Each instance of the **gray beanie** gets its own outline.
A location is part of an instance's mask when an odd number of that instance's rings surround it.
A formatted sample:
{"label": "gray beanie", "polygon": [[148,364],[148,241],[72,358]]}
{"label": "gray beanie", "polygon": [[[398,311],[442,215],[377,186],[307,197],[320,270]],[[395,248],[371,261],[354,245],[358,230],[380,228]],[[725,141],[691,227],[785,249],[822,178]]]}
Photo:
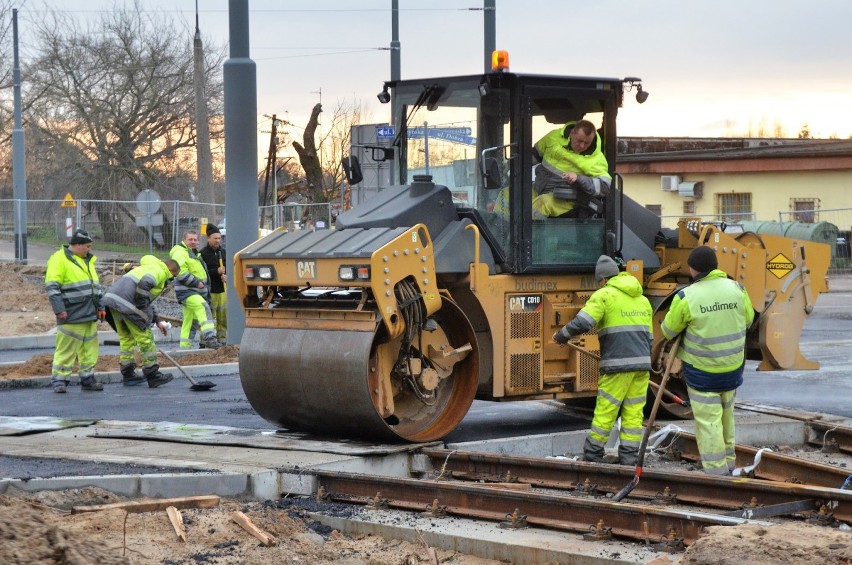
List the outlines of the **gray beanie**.
{"label": "gray beanie", "polygon": [[707,246],[700,246],[693,249],[689,255],[687,262],[688,266],[694,269],[700,273],[705,273],[713,270],[718,267],[718,262],[715,251],[711,248]]}
{"label": "gray beanie", "polygon": [[615,276],[620,272],[617,263],[611,258],[605,255],[601,255],[596,263],[595,274],[595,280],[598,281],[605,278],[609,278]]}

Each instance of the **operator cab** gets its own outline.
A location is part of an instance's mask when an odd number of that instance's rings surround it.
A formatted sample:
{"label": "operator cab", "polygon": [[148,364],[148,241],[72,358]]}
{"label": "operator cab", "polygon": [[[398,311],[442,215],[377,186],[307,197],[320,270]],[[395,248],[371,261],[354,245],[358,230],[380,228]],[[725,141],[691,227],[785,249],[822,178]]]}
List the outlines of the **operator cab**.
{"label": "operator cab", "polygon": [[[550,273],[591,272],[600,254],[617,254],[619,246],[615,204],[620,187],[615,174],[616,140],[616,113],[622,101],[623,83],[622,79],[558,77],[494,72],[481,75],[398,81],[386,83],[393,91],[395,114],[394,158],[398,184],[409,185],[416,175],[431,175],[435,184],[448,186],[459,213],[476,223],[491,248],[500,273]],[[601,200],[599,209],[580,218],[543,218],[533,210],[535,160],[532,153],[535,143],[547,133],[581,119],[590,120],[597,129],[613,181],[609,196]]]}

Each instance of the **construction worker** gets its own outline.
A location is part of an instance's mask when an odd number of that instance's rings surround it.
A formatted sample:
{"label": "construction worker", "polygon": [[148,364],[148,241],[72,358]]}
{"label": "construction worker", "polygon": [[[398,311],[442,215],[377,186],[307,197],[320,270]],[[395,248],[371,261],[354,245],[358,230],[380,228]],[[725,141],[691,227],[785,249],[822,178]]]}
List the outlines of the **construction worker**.
{"label": "construction worker", "polygon": [[180,272],[175,281],[175,293],[178,301],[182,306],[183,321],[181,329],[180,348],[188,349],[192,347],[195,329],[201,330],[200,342],[203,346],[212,349],[216,349],[221,346],[216,338],[214,322],[209,304],[209,276],[205,265],[196,248],[198,243],[198,232],[191,230],[185,232],[182,241],[171,249],[170,257],[180,265]]}
{"label": "construction worker", "polygon": [[651,364],[650,352],[652,340],[652,308],[638,280],[627,272],[619,272],[618,264],[611,258],[603,254],[597,261],[594,279],[604,286],[593,293],[575,318],[553,335],[553,340],[563,345],[572,338],[596,328],[599,336],[601,353],[599,365],[600,373],[596,403],[592,424],[584,445],[583,460],[599,463],[603,460],[606,444],[617,417],[621,415],[620,443],[618,451],[619,464],[634,466],[638,463],[638,454],[643,431],[643,410],[646,400]]}
{"label": "construction worker", "polygon": [[227,282],[225,249],[222,245],[222,237],[219,229],[214,224],[208,224],[206,229],[207,235],[207,244],[200,253],[210,275],[210,291],[212,311],[215,317],[216,337],[222,343],[226,341],[227,325],[226,286]]}
{"label": "construction worker", "polygon": [[55,393],[66,393],[75,362],[78,364],[81,387],[83,391],[103,391],[103,385],[95,381],[94,372],[99,353],[97,322],[105,319],[106,313],[102,303],[103,292],[95,266],[97,259],[91,252],[93,240],[85,230],[79,229],[72,236],[69,243],[53,254],[48,260],[45,279],[47,294],[56,317],[57,329],[52,368],[52,388]]}
{"label": "construction worker", "polygon": [[748,293],[739,283],[728,278],[725,272],[719,269],[716,254],[709,246],[699,246],[692,250],[686,261],[694,282],[677,293],[661,326],[664,337],[669,341],[685,330],[685,336],[677,355],[683,362],[683,374],[694,416],[695,433],[704,471],[713,474],[728,475],[735,467],[735,425],[733,412],[736,388],[743,383],[744,353],[747,329],[754,319],[754,312]]}
{"label": "construction worker", "polygon": [[[570,122],[548,133],[537,142],[533,150],[533,158],[540,163],[535,170],[535,194],[533,200],[533,219],[548,217],[587,217],[602,212],[602,203],[600,199],[608,194],[611,181],[606,158],[603,153],[601,140],[593,123],[587,120]],[[552,191],[561,188],[573,188],[577,199],[569,200],[557,197]]]}
{"label": "construction worker", "polygon": [[[119,337],[119,359],[123,385],[128,386],[140,385],[147,381],[149,388],[156,388],[172,380],[172,375],[164,374],[159,371],[156,354],[156,347],[151,325],[156,324],[163,334],[167,334],[168,326],[158,318],[153,302],[160,296],[169,280],[178,275],[181,267],[172,259],[161,260],[154,256],[148,255],[142,257],[139,266],[132,269],[117,280],[104,295],[104,305],[109,308],[109,317]],[[142,375],[135,373],[136,363],[134,350],[138,348],[142,365]]]}

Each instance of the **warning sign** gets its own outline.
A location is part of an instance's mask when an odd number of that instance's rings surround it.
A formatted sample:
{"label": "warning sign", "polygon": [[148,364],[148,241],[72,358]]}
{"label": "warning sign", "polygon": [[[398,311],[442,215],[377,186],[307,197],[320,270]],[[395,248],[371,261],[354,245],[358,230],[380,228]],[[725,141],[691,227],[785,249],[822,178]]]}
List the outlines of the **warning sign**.
{"label": "warning sign", "polygon": [[68,207],[72,208],[77,206],[76,202],[73,198],[70,192],[68,193],[67,193],[63,201],[62,202],[61,207]]}
{"label": "warning sign", "polygon": [[768,270],[779,279],[781,279],[792,271],[795,267],[794,263],[783,254],[779,253],[768,262],[767,263],[767,270]]}

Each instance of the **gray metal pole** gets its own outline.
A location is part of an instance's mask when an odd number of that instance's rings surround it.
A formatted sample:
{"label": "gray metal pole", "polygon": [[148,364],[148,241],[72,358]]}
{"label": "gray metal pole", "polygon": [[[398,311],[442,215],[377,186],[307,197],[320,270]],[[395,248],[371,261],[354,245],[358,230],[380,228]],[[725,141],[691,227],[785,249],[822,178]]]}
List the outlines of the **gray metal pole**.
{"label": "gray metal pole", "polygon": [[18,46],[18,30],[17,9],[13,9],[13,53],[14,122],[13,126],[12,139],[13,197],[16,201],[15,230],[15,254],[16,262],[26,264],[27,260],[27,203],[26,176],[25,135],[22,126],[21,101],[21,81]]}
{"label": "gray metal pole", "polygon": [[[391,51],[391,71],[390,80],[397,81],[401,79],[401,44],[399,40],[399,0],[392,0],[392,40],[390,45]],[[395,124],[399,108],[399,104],[393,91],[391,91],[391,115],[390,124]],[[392,186],[396,184],[395,175],[395,157],[389,161],[389,185]]]}
{"label": "gray metal pole", "polygon": [[[249,25],[248,0],[229,0],[229,27],[230,57],[223,65],[226,187],[227,242],[231,258],[237,252],[256,240],[258,236],[258,191],[257,98],[256,65],[249,57]],[[234,344],[241,341],[245,327],[245,318],[233,285],[233,277],[238,276],[232,269],[228,271],[227,300],[227,312],[228,320],[227,343]]]}
{"label": "gray metal pole", "polygon": [[493,51],[496,50],[496,0],[484,0],[484,72],[491,72],[491,59]]}

